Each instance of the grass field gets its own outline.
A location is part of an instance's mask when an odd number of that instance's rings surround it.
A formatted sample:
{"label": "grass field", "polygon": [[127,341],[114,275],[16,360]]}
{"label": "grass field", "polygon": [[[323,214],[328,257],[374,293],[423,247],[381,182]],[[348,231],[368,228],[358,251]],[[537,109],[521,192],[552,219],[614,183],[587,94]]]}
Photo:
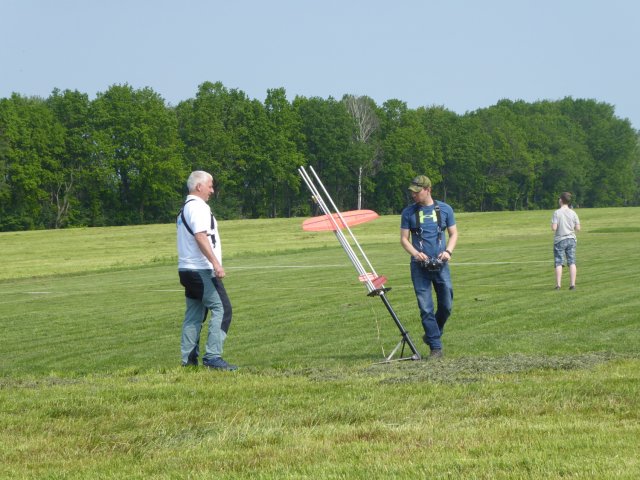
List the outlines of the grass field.
{"label": "grass field", "polygon": [[[106,478],[146,479],[151,478],[366,478],[565,479],[640,478],[640,272],[640,208],[578,210],[583,225],[578,244],[578,290],[554,290],[550,212],[458,213],[460,239],[451,264],[456,303],[444,339],[444,360],[378,364],[399,341],[399,333],[379,299],[369,297],[332,233],[303,233],[300,219],[220,221],[227,277],[224,281],[234,306],[234,319],[225,348],[225,359],[242,367],[234,373],[179,368],[179,341],[184,302],[176,271],[174,225],[0,233],[2,263],[0,278],[0,478],[67,479]],[[409,275],[408,258],[399,245],[399,217],[389,216],[353,229],[377,271],[389,278],[387,297],[420,350],[426,352]]]}

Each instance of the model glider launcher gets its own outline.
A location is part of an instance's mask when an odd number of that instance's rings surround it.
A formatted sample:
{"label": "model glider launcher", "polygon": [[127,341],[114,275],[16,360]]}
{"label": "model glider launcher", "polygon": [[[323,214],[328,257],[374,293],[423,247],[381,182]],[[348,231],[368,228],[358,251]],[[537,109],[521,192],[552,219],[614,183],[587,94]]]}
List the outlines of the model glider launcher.
{"label": "model glider launcher", "polygon": [[[369,296],[376,296],[380,297],[399,330],[401,334],[401,339],[397,346],[392,350],[389,356],[385,358],[385,362],[390,362],[399,350],[401,357],[395,360],[421,360],[420,355],[404,327],[397,316],[386,297],[386,292],[390,290],[383,285],[388,279],[377,274],[353,233],[350,227],[370,221],[378,218],[378,214],[370,210],[358,210],[343,212],[339,211],[313,168],[309,167],[310,176],[305,167],[300,167],[298,171],[311,193],[313,200],[325,215],[310,218],[304,221],[302,226],[304,231],[333,231],[340,244],[358,273],[358,279],[366,286]],[[412,356],[404,357],[403,358],[405,345],[412,351]],[[352,243],[357,249],[352,248]],[[351,240],[347,238],[346,232]]]}

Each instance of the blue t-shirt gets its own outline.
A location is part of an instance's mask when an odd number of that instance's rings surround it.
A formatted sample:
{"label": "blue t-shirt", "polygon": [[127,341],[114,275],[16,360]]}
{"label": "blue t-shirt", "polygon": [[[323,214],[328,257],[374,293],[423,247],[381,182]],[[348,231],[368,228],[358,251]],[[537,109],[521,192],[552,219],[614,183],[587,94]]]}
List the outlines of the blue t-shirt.
{"label": "blue t-shirt", "polygon": [[410,205],[403,210],[401,216],[401,229],[409,230],[413,230],[417,228],[416,210],[419,208],[418,215],[422,231],[421,235],[411,234],[412,244],[416,250],[424,253],[431,258],[436,257],[446,249],[446,241],[445,236],[447,228],[455,225],[455,217],[452,207],[444,202],[438,201],[437,203],[440,208],[440,215],[442,232],[439,246],[438,243],[438,237],[437,216],[435,210],[435,204],[428,206],[420,206],[417,204]]}

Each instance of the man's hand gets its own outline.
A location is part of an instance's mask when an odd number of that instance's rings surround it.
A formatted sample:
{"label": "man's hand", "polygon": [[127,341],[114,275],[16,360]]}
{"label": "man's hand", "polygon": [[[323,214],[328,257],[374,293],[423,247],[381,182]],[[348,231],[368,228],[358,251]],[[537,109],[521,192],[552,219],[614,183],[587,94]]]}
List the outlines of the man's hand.
{"label": "man's hand", "polygon": [[451,258],[451,256],[447,250],[445,250],[439,254],[438,259],[442,261],[443,262],[448,262]]}
{"label": "man's hand", "polygon": [[428,261],[429,258],[425,253],[421,252],[417,252],[413,257],[415,260],[420,262],[423,261]]}
{"label": "man's hand", "polygon": [[226,274],[224,268],[220,265],[216,267],[214,267],[214,275],[218,278],[224,278]]}

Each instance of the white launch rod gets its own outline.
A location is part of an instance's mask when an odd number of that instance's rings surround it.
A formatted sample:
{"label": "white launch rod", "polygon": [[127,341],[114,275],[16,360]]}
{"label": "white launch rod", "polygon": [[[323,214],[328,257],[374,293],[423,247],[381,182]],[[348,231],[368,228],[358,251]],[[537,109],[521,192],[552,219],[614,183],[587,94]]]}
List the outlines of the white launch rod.
{"label": "white launch rod", "polygon": [[321,188],[322,188],[334,209],[345,226],[345,227],[359,251],[362,256],[366,262],[373,275],[377,278],[377,274],[365,253],[354,235],[339,211],[336,206],[331,197],[326,190],[322,182],[311,165],[309,168],[313,174]]}
{"label": "white launch rod", "polygon": [[[323,196],[316,186],[314,182],[303,167],[299,167],[299,172],[312,194],[314,200],[326,216],[333,226],[334,233],[359,275],[359,277],[365,284],[370,294],[377,290],[370,277],[376,278],[377,275],[348,226],[345,220],[337,209],[330,196],[322,184],[312,167],[310,167],[318,183],[323,189],[324,193],[331,203],[340,222],[338,222],[332,213]],[[343,227],[348,230],[354,242],[358,247],[371,270],[371,276],[368,274],[361,261],[342,231]]]}

